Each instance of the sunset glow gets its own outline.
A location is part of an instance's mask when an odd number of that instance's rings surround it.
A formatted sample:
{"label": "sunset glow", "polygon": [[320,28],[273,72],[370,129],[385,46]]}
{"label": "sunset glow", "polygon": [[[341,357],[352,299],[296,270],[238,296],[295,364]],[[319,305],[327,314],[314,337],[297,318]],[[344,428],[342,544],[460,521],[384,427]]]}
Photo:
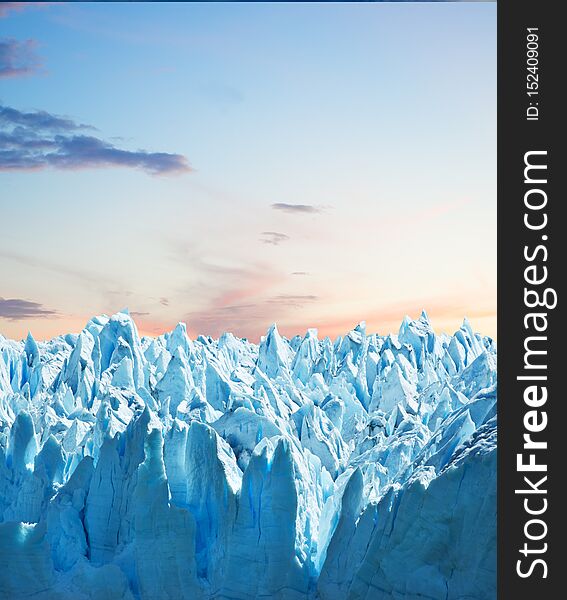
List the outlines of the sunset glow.
{"label": "sunset glow", "polygon": [[10,158],[0,164],[2,231],[0,239],[0,334],[20,340],[30,329],[38,340],[81,329],[90,317],[128,307],[142,334],[157,335],[185,320],[190,335],[231,333],[257,341],[274,321],[284,335],[304,334],[308,326],[334,338],[365,320],[369,331],[396,333],[405,314],[417,318],[424,308],[437,331],[455,332],[466,315],[476,331],[496,336],[496,128],[495,5],[315,4],[191,4],[65,3],[3,11],[0,16],[6,47],[0,114],[0,133],[10,134]]}

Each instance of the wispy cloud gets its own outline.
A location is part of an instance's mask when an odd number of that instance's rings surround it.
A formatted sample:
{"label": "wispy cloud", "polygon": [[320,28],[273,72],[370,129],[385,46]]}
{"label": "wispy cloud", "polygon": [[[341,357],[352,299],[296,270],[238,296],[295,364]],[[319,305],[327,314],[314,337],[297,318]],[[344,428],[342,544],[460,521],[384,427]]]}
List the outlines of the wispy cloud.
{"label": "wispy cloud", "polygon": [[21,41],[11,38],[2,38],[0,41],[0,78],[8,78],[29,75],[35,73],[41,65],[39,58],[35,53],[36,41],[30,39]]}
{"label": "wispy cloud", "polygon": [[231,268],[221,268],[208,265],[208,273],[214,276],[214,286],[212,290],[215,294],[209,305],[211,309],[220,309],[224,310],[228,307],[242,306],[244,302],[250,307],[281,279],[280,275],[267,265],[257,264]]}
{"label": "wispy cloud", "polygon": [[315,214],[323,212],[323,207],[313,205],[305,204],[274,203],[270,206],[275,210],[277,210],[289,213],[296,214]]}
{"label": "wispy cloud", "polygon": [[396,213],[391,215],[386,215],[378,221],[382,227],[388,227],[395,233],[401,228],[411,226],[421,227],[427,222],[441,223],[441,218],[454,214],[462,218],[460,211],[466,207],[472,204],[472,200],[468,198],[458,198],[454,200],[438,202],[431,204],[410,212],[401,214]]}
{"label": "wispy cloud", "polygon": [[197,92],[204,96],[208,101],[216,104],[223,108],[242,103],[244,98],[240,90],[230,85],[219,82],[209,82],[208,84],[204,85],[197,89]]}
{"label": "wispy cloud", "polygon": [[15,11],[22,10],[27,7],[28,4],[31,4],[31,2],[0,2],[0,20],[4,17],[8,16],[8,14]]}
{"label": "wispy cloud", "polygon": [[87,285],[98,290],[105,289],[107,294],[119,293],[122,295],[128,295],[128,292],[112,292],[110,288],[116,288],[120,287],[118,280],[114,280],[103,274],[98,272],[90,272],[86,269],[75,269],[67,265],[58,263],[36,256],[23,255],[13,251],[0,248],[0,260],[12,261],[25,266],[55,274],[79,282],[83,285]]}
{"label": "wispy cloud", "polygon": [[[313,290],[306,290],[302,287],[286,288],[290,280],[289,270],[279,268],[272,260],[253,261],[239,260],[235,257],[221,257],[207,253],[193,242],[166,238],[170,258],[187,269],[187,285],[171,292],[169,312],[186,321],[189,330],[192,335],[204,334],[217,336],[226,331],[255,340],[265,333],[272,322],[282,323],[291,319],[298,319],[298,308],[316,306],[321,297],[312,295]],[[183,313],[177,312],[180,307],[187,307]]]}
{"label": "wispy cloud", "polygon": [[266,244],[277,245],[290,239],[288,235],[279,232],[269,231],[265,231],[260,234],[263,236],[260,241]]}
{"label": "wispy cloud", "polygon": [[110,167],[138,168],[152,175],[166,175],[186,173],[192,170],[187,158],[179,154],[141,150],[132,151],[119,148],[107,141],[95,136],[86,134],[85,130],[94,128],[88,125],[79,124],[71,119],[51,114],[45,111],[23,112],[7,106],[0,106],[0,171],[21,170],[38,170],[50,167],[60,169],[72,169]]}
{"label": "wispy cloud", "polygon": [[[18,270],[21,271],[23,266],[26,277],[31,278],[37,282],[55,282],[64,288],[70,284],[72,288],[89,289],[90,298],[93,303],[88,310],[95,312],[112,312],[121,308],[132,301],[133,292],[124,288],[124,278],[114,278],[106,272],[92,271],[87,268],[77,268],[46,258],[21,254],[13,251],[0,248],[0,270],[4,269],[3,262],[16,263]],[[13,265],[9,268],[14,269]]]}
{"label": "wispy cloud", "polygon": [[58,315],[57,311],[46,308],[40,303],[17,298],[5,299],[0,297],[0,317],[12,321],[17,321],[25,319],[55,317]]}
{"label": "wispy cloud", "polygon": [[276,304],[295,308],[299,308],[303,307],[307,303],[311,303],[316,301],[320,298],[315,295],[302,295],[282,294],[277,295],[268,299],[268,303],[272,304]]}
{"label": "wispy cloud", "polygon": [[291,274],[295,276],[306,276],[310,275],[310,273],[305,271],[295,271],[291,273]]}
{"label": "wispy cloud", "polygon": [[194,272],[188,286],[179,293],[175,301],[170,303],[176,305],[181,302],[187,306],[197,306],[183,316],[193,336],[199,334],[218,335],[225,331],[230,331],[240,335],[256,336],[265,333],[265,326],[269,325],[268,315],[273,312],[273,305],[270,309],[264,299],[274,293],[273,288],[285,281],[285,274],[277,270],[270,263],[244,263],[220,264],[189,250],[189,257],[185,259],[191,262]]}
{"label": "wispy cloud", "polygon": [[20,12],[28,9],[35,8],[44,9],[51,6],[59,4],[59,2],[47,2],[0,2],[0,18],[4,18],[8,17],[10,13],[16,12]]}

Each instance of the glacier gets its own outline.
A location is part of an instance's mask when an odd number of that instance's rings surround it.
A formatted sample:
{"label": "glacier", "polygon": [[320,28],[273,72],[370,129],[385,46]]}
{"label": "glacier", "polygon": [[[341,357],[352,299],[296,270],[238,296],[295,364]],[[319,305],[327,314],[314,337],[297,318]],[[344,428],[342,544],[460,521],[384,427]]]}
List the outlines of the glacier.
{"label": "glacier", "polygon": [[405,317],[397,335],[368,334],[364,322],[336,340],[318,338],[316,329],[287,340],[274,324],[257,344],[225,332],[218,340],[203,336],[191,340],[183,323],[159,337],[141,337],[128,311],[92,318],[81,332],[38,343],[30,333],[24,342],[0,338],[0,599],[203,599],[236,600],[260,599],[493,600],[496,596],[496,501],[497,373],[495,341],[474,333],[467,319],[454,335],[435,334],[425,311],[416,321]]}

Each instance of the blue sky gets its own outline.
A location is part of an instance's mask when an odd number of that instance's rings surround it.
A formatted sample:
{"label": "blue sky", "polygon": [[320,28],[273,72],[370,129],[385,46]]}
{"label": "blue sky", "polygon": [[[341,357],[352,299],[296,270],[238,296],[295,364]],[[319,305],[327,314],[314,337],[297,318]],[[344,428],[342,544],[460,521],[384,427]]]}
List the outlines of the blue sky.
{"label": "blue sky", "polygon": [[[80,328],[91,315],[130,307],[142,332],[158,333],[186,320],[190,332],[217,335],[224,329],[256,339],[274,320],[288,336],[314,326],[333,336],[364,319],[372,331],[395,331],[405,313],[415,316],[425,307],[438,329],[455,330],[465,314],[481,332],[495,335],[496,286],[496,5],[491,3],[371,4],[97,4],[53,4],[5,11],[0,22],[0,104],[17,112],[5,112],[1,132],[13,133],[26,121],[26,149],[37,132],[50,149],[24,158],[22,140],[0,167],[0,197],[3,231],[0,241],[0,333],[20,338],[30,330],[40,338]],[[70,124],[37,130],[38,111],[66,119]]]}

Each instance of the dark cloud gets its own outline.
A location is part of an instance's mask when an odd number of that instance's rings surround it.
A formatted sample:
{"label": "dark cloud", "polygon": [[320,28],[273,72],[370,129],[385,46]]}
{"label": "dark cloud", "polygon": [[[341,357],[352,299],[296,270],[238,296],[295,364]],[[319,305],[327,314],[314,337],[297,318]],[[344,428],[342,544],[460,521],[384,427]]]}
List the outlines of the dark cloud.
{"label": "dark cloud", "polygon": [[261,233],[262,237],[260,241],[266,244],[277,245],[290,239],[288,235],[282,233],[270,231],[266,231]]}
{"label": "dark cloud", "polygon": [[284,212],[302,214],[314,214],[321,213],[323,209],[314,205],[300,204],[275,203],[270,206],[275,210],[284,211]]}
{"label": "dark cloud", "polygon": [[107,167],[118,167],[139,168],[153,175],[165,175],[190,172],[192,170],[186,157],[178,154],[140,150],[133,151],[120,149],[111,143],[92,135],[85,135],[84,130],[93,128],[87,125],[79,124],[68,118],[50,114],[44,111],[23,112],[10,107],[0,106],[0,171],[43,169],[49,167],[61,169],[73,169]]}
{"label": "dark cloud", "polygon": [[149,312],[139,311],[129,311],[130,316],[135,317],[141,317],[150,315],[150,313]]}
{"label": "dark cloud", "polygon": [[24,41],[20,41],[10,38],[2,38],[0,41],[0,78],[6,78],[22,76],[31,74],[37,71],[40,66],[40,61],[35,52],[36,41],[29,39]]}
{"label": "dark cloud", "polygon": [[15,298],[9,299],[0,298],[0,318],[14,321],[32,318],[44,318],[57,316],[57,312],[46,308],[40,303]]}
{"label": "dark cloud", "polygon": [[162,306],[169,306],[169,299],[165,297],[161,297],[159,301]]}
{"label": "dark cloud", "polygon": [[[16,134],[21,131],[20,127],[32,130],[38,137],[42,132],[55,133],[53,134],[62,133],[75,132],[80,130],[95,129],[91,126],[74,122],[71,118],[53,115],[45,111],[38,110],[33,112],[23,112],[13,108],[5,106],[0,106],[0,128],[7,129],[11,127],[16,129]],[[31,131],[27,131],[28,135],[31,135]]]}

